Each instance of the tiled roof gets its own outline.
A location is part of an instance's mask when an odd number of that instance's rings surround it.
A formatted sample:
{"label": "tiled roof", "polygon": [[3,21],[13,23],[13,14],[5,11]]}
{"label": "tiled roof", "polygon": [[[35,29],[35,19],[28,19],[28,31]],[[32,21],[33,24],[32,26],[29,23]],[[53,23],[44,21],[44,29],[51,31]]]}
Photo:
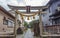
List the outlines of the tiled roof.
{"label": "tiled roof", "polygon": [[2,11],[6,14],[14,19],[16,18],[6,10],[1,6],[0,7],[1,12]]}
{"label": "tiled roof", "polygon": [[49,7],[55,2],[60,1],[60,0],[51,0],[46,4],[50,6]]}

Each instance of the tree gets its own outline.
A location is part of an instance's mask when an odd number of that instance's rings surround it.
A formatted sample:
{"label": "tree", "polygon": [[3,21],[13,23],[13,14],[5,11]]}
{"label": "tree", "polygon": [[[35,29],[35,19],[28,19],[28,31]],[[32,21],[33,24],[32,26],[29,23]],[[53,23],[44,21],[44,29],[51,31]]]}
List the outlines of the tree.
{"label": "tree", "polygon": [[34,23],[38,23],[40,21],[38,20],[34,20],[29,23],[29,24],[33,29]]}
{"label": "tree", "polygon": [[24,26],[27,27],[28,25],[28,24],[25,20],[24,22]]}

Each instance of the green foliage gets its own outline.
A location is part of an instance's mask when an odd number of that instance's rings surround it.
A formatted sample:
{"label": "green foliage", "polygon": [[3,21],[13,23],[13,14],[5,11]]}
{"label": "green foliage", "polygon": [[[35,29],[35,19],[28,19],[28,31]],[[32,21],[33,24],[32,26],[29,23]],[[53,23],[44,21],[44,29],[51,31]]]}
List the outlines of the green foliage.
{"label": "green foliage", "polygon": [[28,24],[25,20],[24,25],[26,28],[28,25]]}
{"label": "green foliage", "polygon": [[30,27],[33,28],[34,24],[34,23],[38,23],[40,21],[36,20],[34,20],[32,21],[28,24],[25,20],[24,22],[24,26],[27,27],[28,27],[28,25],[32,26]]}
{"label": "green foliage", "polygon": [[31,27],[32,29],[33,25],[33,22],[30,22],[29,24]]}
{"label": "green foliage", "polygon": [[34,24],[34,23],[38,23],[40,21],[36,20],[34,20],[30,22],[29,25],[31,25],[32,29]]}

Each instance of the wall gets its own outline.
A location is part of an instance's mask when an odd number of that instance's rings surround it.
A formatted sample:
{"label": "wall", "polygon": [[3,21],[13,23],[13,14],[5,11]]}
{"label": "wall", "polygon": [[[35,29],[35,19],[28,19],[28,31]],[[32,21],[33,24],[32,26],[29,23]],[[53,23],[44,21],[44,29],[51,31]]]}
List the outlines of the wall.
{"label": "wall", "polygon": [[9,18],[13,20],[14,20],[14,19],[4,13],[0,10],[0,32],[1,30],[2,32],[4,27],[5,31],[7,30],[8,31],[12,31],[13,29],[14,28],[9,28],[8,25],[4,25],[3,23],[3,19],[5,16],[7,20]]}
{"label": "wall", "polygon": [[60,34],[60,25],[54,25],[52,26],[46,26],[46,32],[48,32],[52,34]]}

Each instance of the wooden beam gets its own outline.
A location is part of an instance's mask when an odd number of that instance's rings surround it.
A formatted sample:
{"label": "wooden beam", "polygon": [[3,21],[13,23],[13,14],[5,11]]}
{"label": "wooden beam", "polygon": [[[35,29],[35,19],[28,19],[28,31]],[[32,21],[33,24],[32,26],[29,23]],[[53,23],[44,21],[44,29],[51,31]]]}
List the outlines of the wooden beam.
{"label": "wooden beam", "polygon": [[33,16],[37,14],[37,13],[28,14],[22,13],[18,11],[15,12],[19,14],[22,16]]}
{"label": "wooden beam", "polygon": [[[29,16],[27,17],[32,16],[36,16],[34,15],[39,14],[38,10],[37,12],[32,12],[28,14],[25,12],[24,13],[19,11],[16,11],[16,13],[20,14],[22,16]],[[43,13],[41,10],[41,14],[44,14],[46,13]]]}
{"label": "wooden beam", "polygon": [[14,37],[14,35],[0,35],[0,37]]}
{"label": "wooden beam", "polygon": [[[26,10],[26,6],[16,6],[8,5],[11,9],[22,10]],[[48,8],[48,6],[31,6],[30,9],[32,10],[36,10],[41,9]]]}
{"label": "wooden beam", "polygon": [[52,34],[48,35],[40,35],[43,37],[60,37],[60,35],[55,34]]}

